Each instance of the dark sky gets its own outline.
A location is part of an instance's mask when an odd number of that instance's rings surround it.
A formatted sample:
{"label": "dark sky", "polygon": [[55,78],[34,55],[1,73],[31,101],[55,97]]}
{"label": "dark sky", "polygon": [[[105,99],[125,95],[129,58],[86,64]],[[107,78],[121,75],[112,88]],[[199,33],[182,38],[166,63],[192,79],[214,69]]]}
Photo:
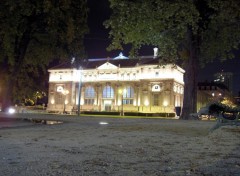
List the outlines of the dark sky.
{"label": "dark sky", "polygon": [[[90,9],[88,19],[88,24],[90,29],[90,33],[85,37],[85,45],[88,57],[91,58],[99,58],[114,57],[118,56],[121,51],[124,55],[128,56],[128,55],[130,48],[126,46],[123,51],[117,50],[109,52],[106,49],[109,45],[111,41],[110,40],[108,36],[109,29],[108,31],[103,25],[103,22],[108,19],[111,14],[111,11],[109,7],[110,4],[109,4],[108,0],[88,0],[88,6]],[[141,48],[140,54],[147,55],[152,55],[153,53],[153,48],[148,46],[145,46],[142,50]]]}
{"label": "dark sky", "polygon": [[[213,75],[217,72],[221,72],[222,70],[225,72],[232,72],[233,74],[233,92],[235,96],[238,96],[238,92],[240,91],[240,61],[238,57],[237,56],[233,59],[222,62],[218,60],[211,63],[208,63],[205,67],[200,70],[199,79],[199,81],[203,81],[207,80],[209,81],[213,80]],[[238,54],[237,54],[238,56],[240,55]]]}
{"label": "dark sky", "polygon": [[[108,30],[103,26],[103,22],[108,19],[111,13],[108,0],[88,0],[88,4],[90,11],[88,18],[88,24],[90,28],[90,32],[85,38],[85,45],[88,57],[89,58],[99,58],[114,57],[118,55],[121,51],[120,50],[108,52],[106,49],[111,42],[108,36]],[[238,57],[234,59],[230,60],[224,62],[216,61],[212,63],[208,63],[204,68],[200,70],[199,77],[199,81],[203,81],[207,80],[209,81],[213,80],[214,73],[223,71],[228,72],[233,72],[233,91],[236,96],[240,90],[240,61]],[[153,47],[145,47],[140,51],[140,55],[153,55]],[[127,47],[122,51],[125,56],[128,56],[129,48]]]}

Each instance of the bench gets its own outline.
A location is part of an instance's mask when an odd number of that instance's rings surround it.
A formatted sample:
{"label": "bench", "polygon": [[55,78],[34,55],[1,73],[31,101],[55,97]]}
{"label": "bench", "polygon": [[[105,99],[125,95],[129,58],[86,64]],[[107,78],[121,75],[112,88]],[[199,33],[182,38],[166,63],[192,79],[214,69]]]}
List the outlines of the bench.
{"label": "bench", "polygon": [[236,125],[236,126],[240,125],[240,119],[239,121],[240,113],[240,112],[234,111],[222,111],[222,112],[217,114],[213,114],[217,119],[217,123],[210,129],[210,133],[211,132],[222,126],[229,125]]}
{"label": "bench", "polygon": [[71,115],[75,115],[78,114],[78,108],[73,107],[70,113]]}
{"label": "bench", "polygon": [[211,117],[215,117],[217,119],[217,123],[210,129],[210,132],[222,126],[229,125],[240,125],[240,109],[235,108],[231,108],[228,106],[219,103],[216,103],[208,105],[205,107],[203,107],[196,113],[191,114],[193,120],[194,119],[199,119],[199,120],[203,119],[204,116],[208,118],[210,120]]}
{"label": "bench", "polygon": [[209,111],[209,106],[207,106],[205,107],[200,108],[200,110],[196,113],[192,113],[190,114],[190,118],[196,120],[203,120],[205,116],[209,121],[212,116],[213,118],[213,116]]}

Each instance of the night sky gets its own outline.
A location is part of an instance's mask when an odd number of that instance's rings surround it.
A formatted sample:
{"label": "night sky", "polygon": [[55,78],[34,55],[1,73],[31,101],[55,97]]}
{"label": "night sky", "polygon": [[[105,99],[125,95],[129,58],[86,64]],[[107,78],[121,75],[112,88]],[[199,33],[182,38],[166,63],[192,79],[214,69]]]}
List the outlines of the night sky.
{"label": "night sky", "polygon": [[[88,0],[88,5],[89,9],[88,24],[90,29],[90,33],[85,37],[85,46],[88,58],[100,58],[115,57],[121,52],[128,57],[129,47],[125,47],[123,52],[119,50],[108,52],[106,49],[111,42],[108,36],[108,32],[103,25],[104,21],[110,17],[111,11],[109,8],[109,4],[108,0]],[[240,90],[240,61],[238,57],[237,58],[230,60],[224,62],[216,61],[212,63],[208,63],[205,67],[200,70],[199,77],[199,81],[207,81],[205,80],[212,81],[213,79],[213,75],[217,72],[221,72],[222,70],[225,72],[233,72],[233,92],[236,96]],[[140,55],[153,55],[153,48],[148,46],[147,46],[140,50]],[[239,56],[239,52],[237,52],[237,56]]]}

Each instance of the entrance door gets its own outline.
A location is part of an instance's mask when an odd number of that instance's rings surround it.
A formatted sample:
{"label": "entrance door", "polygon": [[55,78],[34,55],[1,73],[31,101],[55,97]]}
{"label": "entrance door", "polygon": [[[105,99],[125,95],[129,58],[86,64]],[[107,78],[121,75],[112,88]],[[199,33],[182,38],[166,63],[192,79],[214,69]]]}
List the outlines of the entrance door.
{"label": "entrance door", "polygon": [[107,111],[111,111],[112,100],[104,100],[104,110]]}

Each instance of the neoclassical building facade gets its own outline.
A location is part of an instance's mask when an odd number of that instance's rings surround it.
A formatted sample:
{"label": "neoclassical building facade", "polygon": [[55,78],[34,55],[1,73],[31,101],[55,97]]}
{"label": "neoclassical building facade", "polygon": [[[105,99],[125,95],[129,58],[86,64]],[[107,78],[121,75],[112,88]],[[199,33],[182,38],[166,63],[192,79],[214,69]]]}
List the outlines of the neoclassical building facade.
{"label": "neoclassical building facade", "polygon": [[152,56],[148,57],[140,57],[136,59],[129,59],[121,54],[115,58],[83,60],[78,68],[74,67],[74,61],[56,66],[48,70],[49,72],[49,97],[47,110],[57,112],[72,112],[73,110],[80,109],[80,111],[102,111],[147,112],[156,113],[164,112],[171,113],[175,112],[175,107],[181,107],[183,100],[183,90],[184,82],[183,80],[184,70],[176,65],[168,64],[170,65],[159,66],[159,60]]}

